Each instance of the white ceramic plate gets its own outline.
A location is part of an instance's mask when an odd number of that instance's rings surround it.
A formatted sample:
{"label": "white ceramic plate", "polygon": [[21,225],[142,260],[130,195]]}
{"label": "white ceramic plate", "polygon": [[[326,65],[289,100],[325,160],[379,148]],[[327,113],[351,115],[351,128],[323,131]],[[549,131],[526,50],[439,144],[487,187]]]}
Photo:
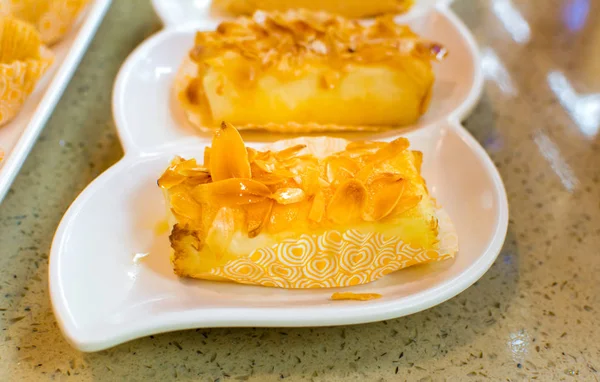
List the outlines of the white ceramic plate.
{"label": "white ceramic plate", "polygon": [[[430,111],[407,135],[415,148],[424,151],[424,174],[432,193],[444,206],[453,219],[460,238],[460,251],[455,260],[399,271],[374,283],[351,288],[356,292],[376,292],[384,295],[381,299],[365,302],[328,300],[334,290],[285,290],[178,278],[173,274],[169,259],[170,250],[167,234],[156,236],[154,226],[165,219],[165,203],[155,181],[175,154],[200,157],[210,138],[185,127],[171,98],[170,88],[179,63],[191,46],[195,29],[214,27],[214,22],[204,16],[191,17],[194,8],[180,13],[199,22],[167,28],[141,45],[124,64],[115,85],[113,104],[115,119],[126,153],[123,159],[89,185],[65,214],[53,242],[50,260],[50,292],[54,310],[61,328],[69,341],[82,351],[96,351],[145,335],[188,328],[230,326],[316,326],[364,323],[407,315],[436,305],[458,294],[480,278],[491,265],[502,247],[507,228],[508,210],[504,187],[496,169],[484,150],[464,129],[459,122],[474,105],[482,89],[482,80],[475,43],[463,24],[444,5],[417,15],[408,21],[424,35],[445,44],[451,52],[446,62],[436,67],[437,83]],[[249,144],[258,147],[270,140],[290,137],[281,135],[243,134]],[[376,135],[352,134],[344,137],[393,139],[394,132]],[[156,1],[157,9],[161,10],[190,2]],[[137,253],[149,253],[142,259],[134,259]]]}
{"label": "white ceramic plate", "polygon": [[0,204],[46,123],[72,76],[106,12],[112,0],[95,0],[89,6],[82,19],[64,39],[52,47],[55,57],[52,67],[44,76],[34,91],[28,98],[18,116],[6,125],[0,128],[0,149],[5,152],[5,158],[0,163]]}

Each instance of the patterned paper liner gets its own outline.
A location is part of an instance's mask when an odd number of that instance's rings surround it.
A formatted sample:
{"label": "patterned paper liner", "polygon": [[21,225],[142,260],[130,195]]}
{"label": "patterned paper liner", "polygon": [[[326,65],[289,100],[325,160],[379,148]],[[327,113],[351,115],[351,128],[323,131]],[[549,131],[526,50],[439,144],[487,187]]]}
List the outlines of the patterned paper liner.
{"label": "patterned paper liner", "polygon": [[357,230],[350,230],[343,232],[333,230],[320,234],[303,234],[300,238],[285,240],[272,246],[256,250],[248,256],[234,260],[220,267],[213,268],[208,274],[198,276],[213,279],[221,279],[239,283],[284,288],[325,288],[353,286],[372,282],[392,272],[415,265],[445,260],[453,258],[458,251],[458,237],[449,216],[442,210],[437,210],[439,226],[439,249],[426,249],[414,247],[395,237],[386,237],[378,232],[363,233]]}

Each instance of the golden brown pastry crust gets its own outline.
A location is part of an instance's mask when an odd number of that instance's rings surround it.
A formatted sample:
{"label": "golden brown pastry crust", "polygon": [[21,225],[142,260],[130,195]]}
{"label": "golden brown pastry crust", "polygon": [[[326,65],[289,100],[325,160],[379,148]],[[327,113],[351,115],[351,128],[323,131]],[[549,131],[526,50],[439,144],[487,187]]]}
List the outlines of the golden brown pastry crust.
{"label": "golden brown pastry crust", "polygon": [[[285,132],[334,131],[371,131],[414,122],[428,108],[434,77],[430,61],[443,58],[445,51],[440,45],[423,40],[407,27],[395,24],[391,17],[380,17],[369,26],[322,12],[291,11],[267,13],[258,12],[251,18],[246,17],[223,23],[213,32],[198,32],[194,47],[182,64],[175,82],[175,93],[193,126],[206,130],[214,129],[222,119],[232,120],[239,129],[261,129]],[[365,105],[365,118],[344,118],[344,113],[355,105]],[[331,113],[327,115],[327,107],[323,107],[323,101],[331,103]],[[373,111],[378,105],[383,108],[380,113]],[[377,81],[385,81],[377,86]]]}
{"label": "golden brown pastry crust", "polygon": [[[419,152],[408,150],[408,142],[403,137],[391,142],[350,142],[336,137],[299,138],[277,142],[260,151],[245,147],[235,128],[224,123],[215,136],[212,146],[205,151],[204,163],[176,158],[157,182],[163,190],[175,221],[170,238],[174,252],[172,259],[175,273],[181,276],[294,288],[352,285],[373,280],[391,271],[412,265],[451,257],[456,250],[440,242],[439,213],[428,193],[420,173],[422,157]],[[313,272],[311,262],[334,262],[336,270],[318,277],[316,283],[307,283],[295,276],[276,275],[281,264],[296,263],[298,272]],[[373,261],[355,268],[353,250],[373,257]],[[247,277],[236,272],[249,267],[265,277]],[[295,258],[298,250],[306,253],[299,258]]]}

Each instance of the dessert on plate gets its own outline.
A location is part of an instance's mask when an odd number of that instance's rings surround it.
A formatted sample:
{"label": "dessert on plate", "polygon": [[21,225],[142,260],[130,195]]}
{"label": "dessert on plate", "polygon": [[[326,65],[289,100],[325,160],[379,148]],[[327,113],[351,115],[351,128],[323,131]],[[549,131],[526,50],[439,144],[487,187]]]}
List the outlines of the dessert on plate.
{"label": "dessert on plate", "polygon": [[360,0],[215,0],[214,3],[216,7],[227,11],[234,14],[242,14],[249,15],[258,10],[273,11],[283,11],[293,9],[304,9],[316,11],[325,11],[351,18],[358,18],[374,16],[387,13],[405,13],[412,5],[414,0],[378,0],[374,1]]}
{"label": "dessert on plate", "polygon": [[175,273],[180,276],[288,288],[307,288],[348,286],[371,282],[391,272],[414,265],[451,258],[457,250],[456,237],[450,221],[429,194],[420,172],[422,157],[420,152],[410,150],[408,141],[402,137],[390,142],[351,142],[340,138],[306,137],[280,141],[259,150],[246,147],[236,128],[224,122],[215,133],[211,147],[205,149],[203,161],[176,157],[158,181],[158,185],[163,189],[173,226],[170,239],[173,250],[172,262]]}
{"label": "dessert on plate", "polygon": [[56,43],[67,33],[89,0],[0,0],[0,14],[8,14],[34,25],[40,33],[43,43],[50,45]]}
{"label": "dessert on plate", "polygon": [[29,24],[9,16],[0,16],[0,127],[8,122],[17,115],[26,99],[34,89],[36,84],[53,61],[53,55],[42,43],[40,36],[35,28]]}
{"label": "dessert on plate", "polygon": [[367,24],[322,12],[301,11],[256,13],[251,17],[241,17],[233,21],[222,22],[215,31],[196,33],[195,43],[176,76],[174,90],[177,98],[191,124],[200,129],[213,131],[223,119],[235,125],[240,129],[261,129],[280,132],[336,131],[344,130],[375,130],[402,126],[414,123],[428,108],[434,82],[432,62],[443,58],[446,52],[443,47],[418,36],[407,26],[396,24],[391,16],[380,17]]}

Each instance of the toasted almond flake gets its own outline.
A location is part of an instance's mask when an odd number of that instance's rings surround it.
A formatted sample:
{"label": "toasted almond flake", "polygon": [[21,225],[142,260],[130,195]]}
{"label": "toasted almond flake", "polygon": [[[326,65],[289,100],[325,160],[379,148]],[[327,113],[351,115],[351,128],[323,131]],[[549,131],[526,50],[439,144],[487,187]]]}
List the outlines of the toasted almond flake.
{"label": "toasted almond flake", "polygon": [[238,131],[230,124],[223,122],[220,128],[216,131],[214,135],[210,152],[210,171],[213,181],[218,181],[233,178],[250,178],[251,174],[250,165],[245,145]]}
{"label": "toasted almond flake", "polygon": [[271,196],[271,198],[280,204],[284,205],[288,204],[297,203],[304,200],[306,196],[305,192],[300,188],[280,188],[274,192]]}
{"label": "toasted almond flake", "polygon": [[392,175],[389,177],[380,177],[368,186],[368,198],[363,215],[363,219],[366,221],[377,221],[384,218],[390,214],[399,202],[403,194],[406,183],[407,182]]}
{"label": "toasted almond flake", "polygon": [[399,215],[404,213],[416,207],[420,203],[422,199],[422,195],[414,195],[410,196],[403,196],[398,202],[396,206],[393,211],[393,215]]}
{"label": "toasted almond flake", "polygon": [[248,237],[251,238],[258,236],[267,223],[271,214],[272,209],[274,202],[273,200],[266,200],[260,203],[250,204],[246,206],[246,218],[248,234]]}
{"label": "toasted almond flake", "polygon": [[281,161],[286,160],[295,156],[301,151],[306,148],[306,144],[299,144],[277,152],[275,154],[276,158]]}
{"label": "toasted almond flake", "polygon": [[331,300],[349,300],[366,301],[376,299],[382,298],[382,295],[377,293],[363,293],[341,292],[337,292],[332,294]]}
{"label": "toasted almond flake", "polygon": [[157,182],[158,186],[164,189],[169,189],[180,184],[186,180],[186,176],[178,173],[169,168],[160,177]]}
{"label": "toasted almond flake", "polygon": [[229,205],[242,205],[264,201],[271,193],[268,187],[256,180],[248,179],[233,178],[215,182],[198,185],[191,191],[192,197],[197,201],[201,203],[223,203]]}
{"label": "toasted almond flake", "polygon": [[362,213],[367,197],[367,191],[364,185],[359,181],[355,179],[350,179],[337,188],[327,207],[327,215],[330,220],[338,224],[346,224],[358,220]]}
{"label": "toasted almond flake", "polygon": [[182,192],[178,192],[170,194],[170,204],[173,210],[178,214],[186,217],[191,220],[195,220],[200,219],[202,211],[201,206],[192,198],[186,193]]}

